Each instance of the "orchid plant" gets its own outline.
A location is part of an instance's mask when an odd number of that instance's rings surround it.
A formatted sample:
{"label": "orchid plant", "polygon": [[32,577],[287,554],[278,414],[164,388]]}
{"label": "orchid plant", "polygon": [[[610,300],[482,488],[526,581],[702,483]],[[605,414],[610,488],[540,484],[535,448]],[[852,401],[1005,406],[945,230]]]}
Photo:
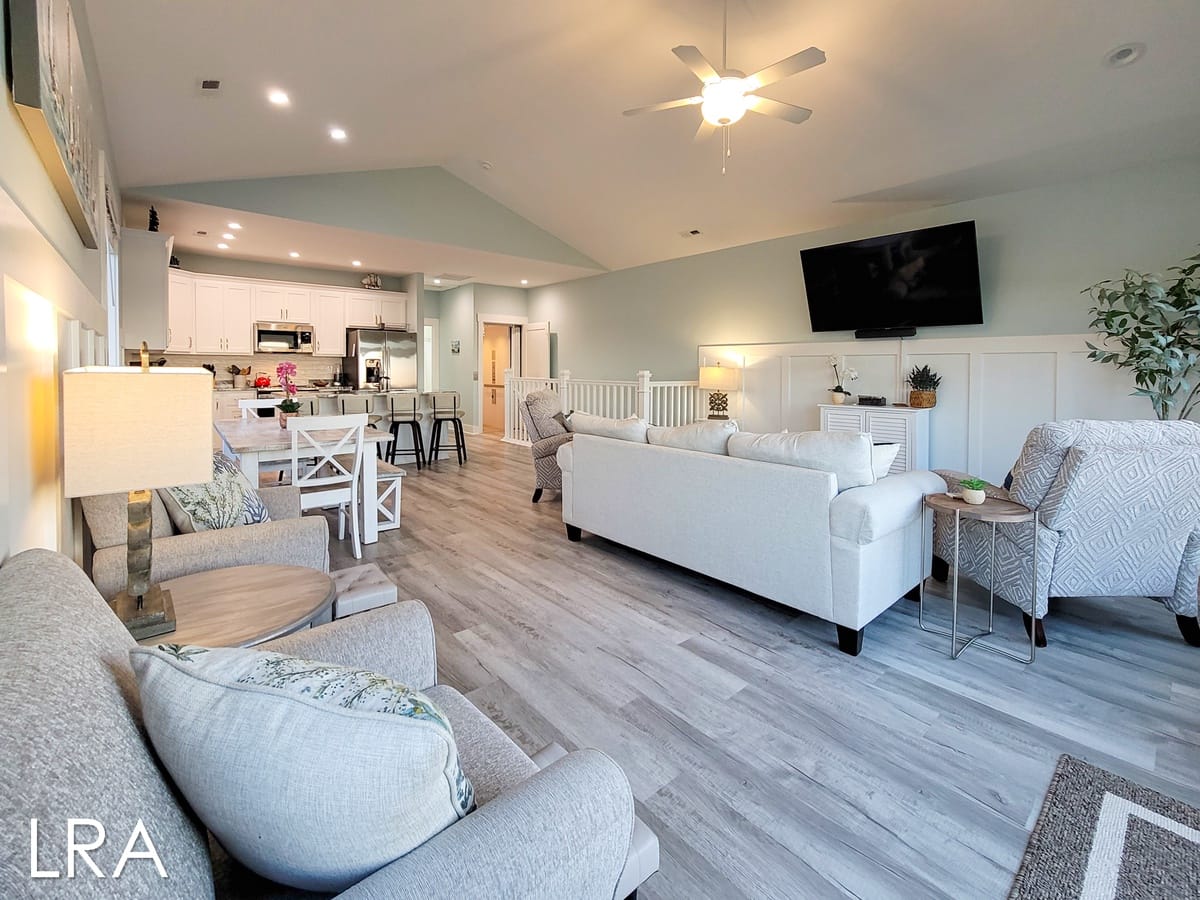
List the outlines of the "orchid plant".
{"label": "orchid plant", "polygon": [[297,391],[295,380],[297,373],[297,368],[295,363],[285,361],[278,364],[276,368],[276,374],[279,382],[285,393],[285,398],[277,407],[281,412],[291,414],[299,412],[300,404],[295,398]]}
{"label": "orchid plant", "polygon": [[828,358],[835,377],[836,385],[830,389],[833,393],[846,394],[850,393],[845,387],[845,382],[851,382],[857,380],[859,376],[856,369],[846,366],[845,357],[833,355]]}

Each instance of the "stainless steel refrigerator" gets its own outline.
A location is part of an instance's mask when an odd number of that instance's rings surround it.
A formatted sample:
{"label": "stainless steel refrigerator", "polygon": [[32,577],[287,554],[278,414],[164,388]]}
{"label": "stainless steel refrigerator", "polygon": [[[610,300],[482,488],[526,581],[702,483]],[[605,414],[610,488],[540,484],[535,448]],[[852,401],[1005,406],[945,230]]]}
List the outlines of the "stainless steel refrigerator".
{"label": "stainless steel refrigerator", "polygon": [[347,334],[347,355],[343,361],[343,372],[351,387],[358,389],[382,388],[386,390],[417,389],[417,334],[409,332],[375,329],[348,329]]}

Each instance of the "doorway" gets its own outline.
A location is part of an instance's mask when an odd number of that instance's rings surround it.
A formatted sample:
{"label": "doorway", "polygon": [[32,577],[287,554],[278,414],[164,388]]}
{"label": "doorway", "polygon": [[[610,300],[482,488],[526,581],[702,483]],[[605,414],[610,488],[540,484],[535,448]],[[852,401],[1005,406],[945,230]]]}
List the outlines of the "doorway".
{"label": "doorway", "polygon": [[482,428],[484,433],[503,436],[505,432],[505,371],[512,366],[514,325],[484,322],[481,348],[481,372],[483,385]]}

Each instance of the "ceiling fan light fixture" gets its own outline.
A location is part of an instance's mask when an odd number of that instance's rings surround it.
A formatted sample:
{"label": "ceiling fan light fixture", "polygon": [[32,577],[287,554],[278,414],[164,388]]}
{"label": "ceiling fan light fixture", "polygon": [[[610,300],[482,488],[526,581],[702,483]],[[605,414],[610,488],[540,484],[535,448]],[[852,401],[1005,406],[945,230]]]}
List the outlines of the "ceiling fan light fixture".
{"label": "ceiling fan light fixture", "polygon": [[722,127],[734,124],[743,117],[748,107],[744,79],[740,77],[726,76],[717,81],[710,82],[704,85],[701,94],[703,101],[701,105],[701,112],[704,120],[715,126]]}

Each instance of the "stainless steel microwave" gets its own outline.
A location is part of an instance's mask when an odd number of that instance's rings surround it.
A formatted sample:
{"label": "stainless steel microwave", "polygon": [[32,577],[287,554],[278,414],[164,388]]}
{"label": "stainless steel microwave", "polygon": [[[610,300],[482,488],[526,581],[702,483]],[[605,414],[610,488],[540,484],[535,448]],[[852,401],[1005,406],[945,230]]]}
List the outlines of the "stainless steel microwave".
{"label": "stainless steel microwave", "polygon": [[313,325],[301,324],[257,322],[254,327],[255,333],[255,353],[314,353]]}

